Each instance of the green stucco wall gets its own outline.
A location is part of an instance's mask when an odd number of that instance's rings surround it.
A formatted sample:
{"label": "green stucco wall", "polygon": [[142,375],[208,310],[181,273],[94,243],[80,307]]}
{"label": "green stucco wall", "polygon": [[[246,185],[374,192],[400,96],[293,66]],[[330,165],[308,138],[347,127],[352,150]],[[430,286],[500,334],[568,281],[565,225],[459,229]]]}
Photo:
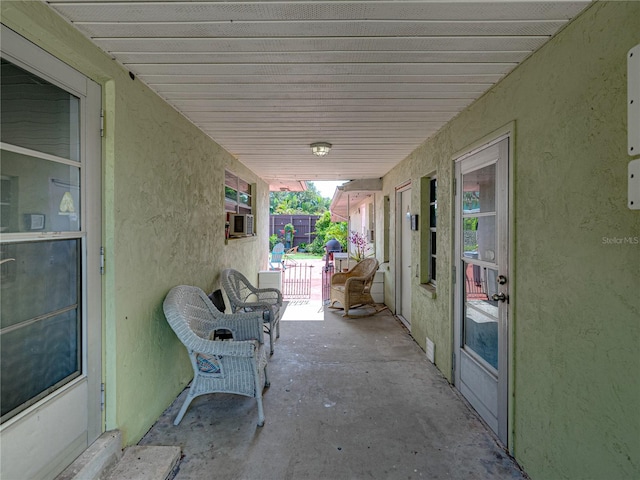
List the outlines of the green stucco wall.
{"label": "green stucco wall", "polygon": [[[132,81],[128,73],[42,3],[2,1],[2,19],[3,23],[102,85],[106,127],[103,142],[103,235],[106,251],[105,274],[103,278],[103,325],[104,377],[106,384],[106,429],[121,429],[125,445],[137,442],[186,385],[193,374],[186,352],[169,327],[162,312],[162,302],[170,287],[179,284],[197,285],[208,292],[219,287],[219,274],[223,268],[232,267],[245,272],[250,279],[257,281],[257,271],[266,267],[268,255],[268,188],[266,184],[136,79]],[[257,237],[224,242],[224,173],[225,167],[256,185]]]}
{"label": "green stucco wall", "polygon": [[[425,334],[436,341],[436,365],[451,380],[452,319],[451,276],[453,155],[511,122],[515,122],[513,169],[513,220],[512,256],[514,276],[511,293],[511,405],[510,446],[515,457],[533,479],[640,479],[640,244],[640,213],[626,207],[628,157],[626,150],[626,53],[640,41],[640,2],[600,2],[592,6],[504,80],[404,160],[384,178],[384,193],[394,200],[393,188],[411,175],[413,204],[419,202],[420,177],[436,171],[439,179],[439,239],[438,261],[439,277],[436,299],[432,299],[415,283],[412,290],[412,334],[424,348]],[[412,243],[414,259],[421,254],[417,233]],[[392,275],[386,277],[388,291],[394,289]]]}

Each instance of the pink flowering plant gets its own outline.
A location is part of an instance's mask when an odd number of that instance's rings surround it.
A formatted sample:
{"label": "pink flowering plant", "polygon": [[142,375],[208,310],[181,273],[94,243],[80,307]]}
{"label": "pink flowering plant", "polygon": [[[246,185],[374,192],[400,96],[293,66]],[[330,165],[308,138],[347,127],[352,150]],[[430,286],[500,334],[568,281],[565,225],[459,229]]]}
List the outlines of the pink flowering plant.
{"label": "pink flowering plant", "polygon": [[353,248],[353,253],[351,257],[358,262],[362,260],[368,256],[367,252],[369,248],[369,244],[365,235],[352,230],[349,235],[348,240],[352,244]]}

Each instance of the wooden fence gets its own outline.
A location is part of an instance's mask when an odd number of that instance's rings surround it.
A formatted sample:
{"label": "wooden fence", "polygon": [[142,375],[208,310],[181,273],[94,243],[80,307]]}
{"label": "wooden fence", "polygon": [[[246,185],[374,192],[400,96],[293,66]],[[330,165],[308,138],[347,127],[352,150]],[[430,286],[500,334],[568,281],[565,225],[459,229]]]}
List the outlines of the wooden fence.
{"label": "wooden fence", "polygon": [[289,245],[285,245],[288,249],[299,245],[302,243],[310,244],[315,238],[315,227],[317,220],[321,217],[313,215],[270,215],[270,231],[269,235],[275,234],[279,237],[284,237],[283,232],[285,225],[290,223],[294,226],[295,232],[294,236]]}

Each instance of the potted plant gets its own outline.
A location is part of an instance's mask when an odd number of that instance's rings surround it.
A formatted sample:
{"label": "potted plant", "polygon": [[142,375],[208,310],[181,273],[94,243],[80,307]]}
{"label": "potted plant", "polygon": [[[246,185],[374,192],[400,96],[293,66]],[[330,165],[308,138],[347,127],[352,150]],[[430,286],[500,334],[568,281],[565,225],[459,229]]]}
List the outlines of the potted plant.
{"label": "potted plant", "polygon": [[296,231],[293,225],[294,224],[289,223],[284,226],[284,229],[280,232],[282,232],[284,236],[285,244],[286,248],[291,248]]}
{"label": "potted plant", "polygon": [[369,244],[365,235],[352,230],[348,238],[353,247],[351,254],[351,258],[357,262],[359,262],[370,255],[368,252],[369,248]]}

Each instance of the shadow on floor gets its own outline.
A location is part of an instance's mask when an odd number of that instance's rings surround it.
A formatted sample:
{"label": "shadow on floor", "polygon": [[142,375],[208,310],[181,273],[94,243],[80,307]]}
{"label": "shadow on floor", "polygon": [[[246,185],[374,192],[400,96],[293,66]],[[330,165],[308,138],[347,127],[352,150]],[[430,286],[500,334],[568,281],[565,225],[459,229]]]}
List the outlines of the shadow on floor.
{"label": "shadow on floor", "polygon": [[281,335],[269,364],[271,387],[264,391],[265,427],[257,428],[257,409],[255,399],[227,394],[210,394],[194,400],[180,425],[174,426],[173,421],[186,395],[184,391],[141,441],[139,445],[179,445],[183,450],[183,458],[176,479],[319,479],[510,479],[527,478],[484,425],[460,398],[396,319],[387,310],[361,319],[343,318],[340,310],[324,309],[319,319],[299,321],[289,320],[281,322]]}

